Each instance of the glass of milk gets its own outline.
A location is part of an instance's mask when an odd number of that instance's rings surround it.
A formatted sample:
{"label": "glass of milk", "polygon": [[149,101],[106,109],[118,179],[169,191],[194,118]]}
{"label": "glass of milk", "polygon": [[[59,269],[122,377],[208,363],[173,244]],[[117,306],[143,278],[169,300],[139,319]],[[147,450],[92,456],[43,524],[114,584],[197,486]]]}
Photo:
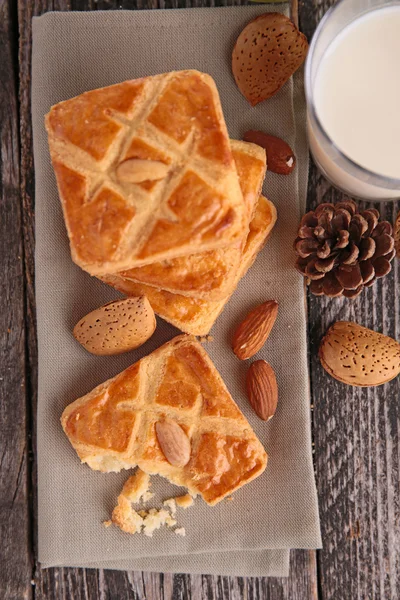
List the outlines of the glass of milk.
{"label": "glass of milk", "polygon": [[341,0],[326,13],[315,33],[308,54],[305,72],[309,143],[315,161],[320,170],[331,183],[352,196],[372,200],[383,200],[400,198],[400,0]]}

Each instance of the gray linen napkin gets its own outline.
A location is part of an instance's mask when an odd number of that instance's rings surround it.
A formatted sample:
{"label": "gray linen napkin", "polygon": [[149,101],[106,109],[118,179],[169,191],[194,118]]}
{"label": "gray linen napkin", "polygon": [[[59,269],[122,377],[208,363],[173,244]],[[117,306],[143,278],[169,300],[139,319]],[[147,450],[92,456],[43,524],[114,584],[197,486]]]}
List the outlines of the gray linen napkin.
{"label": "gray linen napkin", "polygon": [[[230,53],[236,37],[248,20],[270,9],[265,6],[159,11],[72,13],[48,13],[33,22],[32,108],[36,186],[36,286],[39,356],[38,447],[39,499],[39,559],[43,566],[71,566],[238,575],[288,575],[289,548],[317,548],[321,542],[311,452],[305,306],[302,280],[293,268],[292,244],[306,195],[308,160],[305,132],[305,115],[301,75],[286,84],[276,96],[252,109],[236,88],[230,69]],[[258,128],[285,138],[294,149],[299,164],[291,176],[283,177],[268,173],[263,193],[277,205],[279,220],[271,238],[212,330],[214,341],[205,346],[232,393],[271,456],[265,474],[233,495],[234,499],[211,508],[197,498],[194,508],[178,511],[178,523],[186,528],[186,538],[167,530],[157,531],[152,539],[140,535],[130,536],[113,527],[104,528],[101,521],[109,518],[120,489],[130,473],[103,474],[82,466],[59,425],[59,417],[66,405],[174,336],[177,331],[159,319],[155,334],[141,349],[115,358],[90,356],[74,340],[70,330],[85,313],[118,296],[113,290],[88,275],[72,263],[44,129],[44,117],[51,105],[90,89],[155,73],[192,68],[210,73],[216,79],[230,135],[237,139],[249,128]],[[245,398],[243,379],[249,364],[237,360],[228,345],[232,328],[251,306],[270,297],[279,300],[279,319],[264,349],[258,355],[271,363],[277,374],[280,397],[276,416],[267,424],[257,419]],[[156,476],[152,489],[156,492],[155,505],[180,491]],[[276,4],[272,10],[288,10]]]}

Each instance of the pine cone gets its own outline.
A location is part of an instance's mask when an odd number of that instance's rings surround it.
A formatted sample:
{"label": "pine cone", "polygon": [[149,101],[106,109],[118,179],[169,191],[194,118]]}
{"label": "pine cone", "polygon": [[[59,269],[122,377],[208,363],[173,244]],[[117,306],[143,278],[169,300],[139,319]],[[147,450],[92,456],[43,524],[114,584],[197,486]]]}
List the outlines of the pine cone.
{"label": "pine cone", "polygon": [[368,209],[359,213],[355,202],[349,200],[335,204],[325,203],[318,206],[315,211],[310,211],[302,218],[294,245],[297,256],[296,267],[299,272],[306,277],[312,293],[316,295],[325,295],[331,297],[343,296],[354,299],[360,294],[363,288],[371,286],[377,278],[383,277],[391,271],[391,262],[395,254],[391,223],[384,221],[379,222],[379,212],[375,209]]}
{"label": "pine cone", "polygon": [[395,247],[396,255],[400,260],[400,210],[397,215],[396,220],[394,226],[394,233]]}

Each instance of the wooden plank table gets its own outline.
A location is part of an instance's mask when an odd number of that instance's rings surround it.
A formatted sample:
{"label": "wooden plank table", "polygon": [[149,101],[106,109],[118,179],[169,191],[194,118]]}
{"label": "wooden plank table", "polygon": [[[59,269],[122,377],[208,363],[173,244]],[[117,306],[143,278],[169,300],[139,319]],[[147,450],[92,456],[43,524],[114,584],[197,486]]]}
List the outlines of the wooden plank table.
{"label": "wooden plank table", "polygon": [[[2,360],[0,380],[0,598],[5,600],[36,599],[93,599],[110,600],[139,599],[192,599],[351,600],[397,600],[400,596],[400,507],[399,464],[400,382],[398,378],[385,386],[373,389],[349,388],[328,377],[319,365],[317,350],[322,335],[334,320],[350,319],[400,339],[399,293],[400,262],[396,260],[392,273],[367,290],[354,302],[338,299],[308,298],[314,453],[324,546],[323,550],[315,552],[297,550],[292,552],[290,577],[286,579],[268,578],[264,579],[160,574],[67,568],[39,569],[36,556],[36,488],[35,425],[37,386],[37,349],[35,329],[34,268],[34,180],[30,108],[31,18],[50,10],[77,10],[165,8],[222,4],[209,0],[0,0],[0,262],[1,272],[0,317],[0,345]],[[299,26],[309,38],[332,0],[305,0],[299,3]],[[312,166],[310,172],[308,206],[313,207],[320,202],[340,199],[343,195],[333,189]],[[377,205],[385,219],[393,221],[400,203]]]}

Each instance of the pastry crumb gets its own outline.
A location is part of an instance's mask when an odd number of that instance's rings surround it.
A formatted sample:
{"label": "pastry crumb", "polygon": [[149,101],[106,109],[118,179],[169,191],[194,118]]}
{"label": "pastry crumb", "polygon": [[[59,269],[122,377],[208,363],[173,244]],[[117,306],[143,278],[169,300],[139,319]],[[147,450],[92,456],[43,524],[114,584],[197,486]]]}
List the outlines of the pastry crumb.
{"label": "pastry crumb", "polygon": [[229,496],[224,499],[229,502],[230,502],[234,500],[233,496]]}
{"label": "pastry crumb", "polygon": [[[107,528],[113,523],[123,531],[131,534],[140,533],[152,538],[154,531],[164,526],[172,528],[178,524],[175,518],[177,504],[182,507],[185,508],[193,504],[193,499],[189,494],[176,498],[169,498],[162,503],[167,508],[155,509],[157,508],[135,510],[131,505],[141,501],[146,502],[155,496],[153,493],[149,492],[150,478],[148,474],[144,473],[141,469],[137,469],[134,475],[128,478],[118,498],[118,504],[114,509],[112,515],[111,520],[103,523]],[[178,535],[185,535],[185,528],[179,528],[174,532],[179,531]]]}
{"label": "pastry crumb", "polygon": [[142,499],[144,503],[148,502],[149,500],[153,498],[155,494],[151,492],[147,491],[142,495]]}
{"label": "pastry crumb", "polygon": [[215,338],[211,335],[202,335],[204,336],[199,336],[199,340],[201,343],[212,342],[214,339]]}
{"label": "pastry crumb", "polygon": [[176,519],[174,519],[170,514],[166,519],[165,524],[170,528],[174,527],[177,523]]}
{"label": "pastry crumb", "polygon": [[118,497],[118,505],[114,508],[111,521],[123,531],[131,534],[140,533],[143,526],[143,518],[133,509],[129,500],[122,494]]}
{"label": "pastry crumb", "polygon": [[175,534],[179,535],[183,537],[186,536],[185,528],[181,527],[182,528],[178,528],[174,530]]}
{"label": "pastry crumb", "polygon": [[169,498],[163,502],[163,505],[168,507],[170,510],[172,515],[175,515],[176,513],[176,500],[173,498]]}
{"label": "pastry crumb", "polygon": [[175,498],[175,501],[176,505],[180,507],[185,509],[193,505],[194,501],[192,496],[189,494],[188,494]]}
{"label": "pastry crumb", "polygon": [[109,527],[112,525],[112,520],[107,520],[103,521],[103,523],[104,527],[108,528]]}
{"label": "pastry crumb", "polygon": [[[129,477],[129,478],[125,483],[121,492],[121,495],[125,496],[131,503],[138,503],[143,496],[148,496],[146,495],[151,493],[148,491],[151,484],[150,481],[150,476],[139,468],[138,468],[133,476]],[[152,493],[151,497],[154,495]]]}
{"label": "pastry crumb", "polygon": [[155,509],[150,509],[147,515],[144,519],[143,524],[143,534],[149,537],[152,537],[155,530],[160,528],[162,525],[166,524],[168,518],[172,518],[171,517],[170,513],[164,509],[159,510]]}

